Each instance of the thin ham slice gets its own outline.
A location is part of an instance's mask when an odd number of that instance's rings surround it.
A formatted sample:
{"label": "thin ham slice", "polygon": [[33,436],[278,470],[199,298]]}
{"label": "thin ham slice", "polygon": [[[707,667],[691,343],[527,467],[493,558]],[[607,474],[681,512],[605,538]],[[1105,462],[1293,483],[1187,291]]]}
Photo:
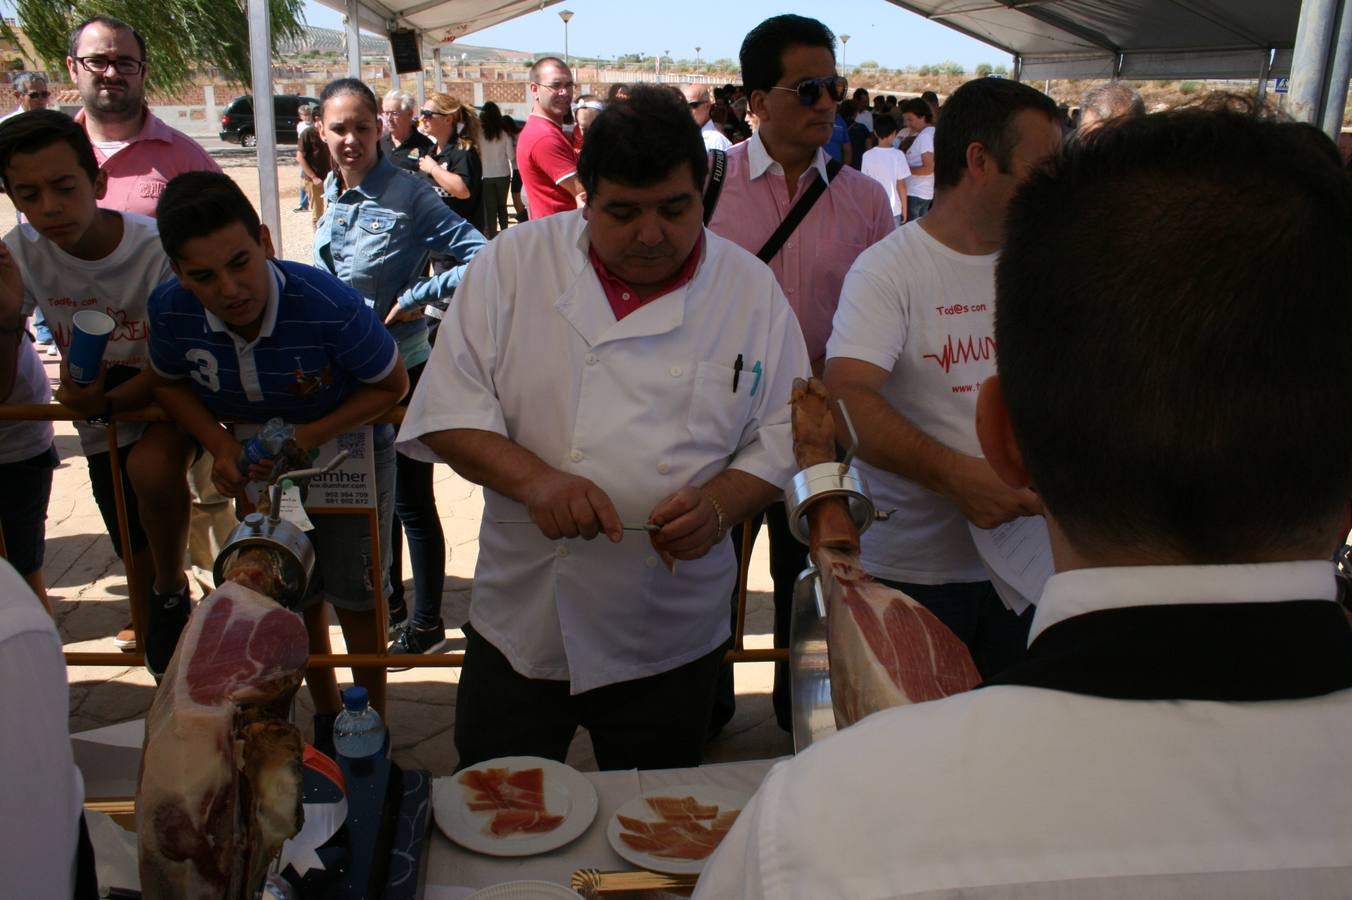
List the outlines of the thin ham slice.
{"label": "thin ham slice", "polygon": [[549,814],[545,806],[543,769],[510,770],[505,768],[469,769],[461,773],[457,780],[472,792],[465,804],[474,813],[495,813],[487,828],[488,832],[497,837],[505,837],[519,833],[535,834],[550,831],[562,824],[564,817]]}
{"label": "thin ham slice", "polygon": [[228,581],[196,606],[149,711],[137,795],[137,813],[142,891],[147,900],[230,900],[252,898],[258,886],[254,882],[281,841],[300,828],[300,740],[293,727],[283,721],[291,698],[302,679],[308,644],[303,620],[252,589]]}

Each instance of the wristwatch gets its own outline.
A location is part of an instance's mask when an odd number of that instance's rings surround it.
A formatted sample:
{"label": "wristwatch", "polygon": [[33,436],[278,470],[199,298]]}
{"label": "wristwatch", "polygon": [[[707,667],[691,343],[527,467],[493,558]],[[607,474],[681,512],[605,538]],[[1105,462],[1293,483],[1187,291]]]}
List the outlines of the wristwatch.
{"label": "wristwatch", "polygon": [[105,428],[109,425],[113,411],[113,405],[111,399],[105,399],[105,404],[103,410],[99,415],[91,417],[84,421],[88,424],[95,427]]}

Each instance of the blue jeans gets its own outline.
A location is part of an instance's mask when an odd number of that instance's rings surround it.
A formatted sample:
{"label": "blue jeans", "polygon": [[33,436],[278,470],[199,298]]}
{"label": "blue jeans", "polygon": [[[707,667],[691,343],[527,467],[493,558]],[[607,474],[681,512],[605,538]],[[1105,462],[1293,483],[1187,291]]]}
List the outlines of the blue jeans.
{"label": "blue jeans", "polygon": [[878,580],[910,596],[933,613],[966,644],[983,679],[991,678],[1026,655],[1028,635],[1035,609],[1032,605],[1021,615],[1016,615],[1005,606],[990,582],[958,583],[927,585]]}
{"label": "blue jeans", "polygon": [[933,203],[933,199],[924,199],[907,195],[907,222],[920,218],[928,212]]}
{"label": "blue jeans", "polygon": [[[397,453],[395,465],[395,513],[389,572],[391,587],[389,606],[392,622],[408,616],[402,575],[403,551],[400,525],[407,540],[412,567],[415,603],[411,622],[417,627],[431,628],[440,621],[446,562],[446,545],[433,490],[434,465]],[[410,390],[403,402],[406,406],[426,364],[420,364],[409,370]]]}
{"label": "blue jeans", "polygon": [[35,334],[36,342],[40,344],[50,344],[53,340],[53,336],[50,328],[46,325],[45,318],[41,308],[39,307],[35,309],[33,317],[33,323]]}

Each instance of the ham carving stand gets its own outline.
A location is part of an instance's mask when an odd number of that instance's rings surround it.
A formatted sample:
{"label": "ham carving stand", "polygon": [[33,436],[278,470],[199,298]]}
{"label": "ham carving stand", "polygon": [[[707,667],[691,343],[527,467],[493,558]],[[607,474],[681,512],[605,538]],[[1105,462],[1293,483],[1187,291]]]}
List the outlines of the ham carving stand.
{"label": "ham carving stand", "polygon": [[265,565],[274,590],[266,593],[286,609],[294,609],[307,594],[315,565],[314,548],[303,529],[280,516],[285,480],[300,486],[314,477],[330,472],[346,460],[349,451],[343,450],[322,467],[274,472],[267,489],[270,503],[268,513],[250,512],[231,532],[213,564],[213,573],[217,584],[225,583],[236,566],[246,562]]}
{"label": "ham carving stand", "polygon": [[[791,612],[789,660],[793,741],[795,753],[837,730],[833,710],[827,644],[826,608],[818,570],[809,557],[809,564],[796,580]],[[802,544],[811,545],[807,513],[814,504],[826,498],[844,498],[856,528],[861,534],[877,519],[886,519],[891,513],[877,513],[863,475],[851,464],[859,444],[857,433],[842,400],[836,403],[850,437],[850,444],[842,461],[816,464],[800,470],[785,489],[784,497],[790,531]]]}

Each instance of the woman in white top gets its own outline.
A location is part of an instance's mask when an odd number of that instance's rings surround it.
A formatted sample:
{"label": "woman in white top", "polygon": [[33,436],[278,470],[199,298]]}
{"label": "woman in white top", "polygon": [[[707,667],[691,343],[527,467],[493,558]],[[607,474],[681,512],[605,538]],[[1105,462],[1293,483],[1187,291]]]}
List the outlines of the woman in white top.
{"label": "woman in white top", "polygon": [[[54,430],[51,422],[16,420],[0,423],[0,535],[3,539],[4,555],[44,605],[50,608],[43,577],[45,523],[54,469],[59,461],[53,445]],[[47,374],[24,326],[21,314],[16,312],[0,319],[0,401],[9,404],[47,404],[52,396]],[[5,254],[4,267],[10,267],[9,256]]]}
{"label": "woman in white top", "polygon": [[482,194],[484,235],[491,240],[499,231],[508,228],[507,199],[511,182],[512,170],[513,143],[504,126],[502,113],[497,105],[491,101],[484,104],[480,111],[479,121],[481,132],[479,148],[482,164]]}
{"label": "woman in white top", "polygon": [[905,152],[911,175],[906,179],[907,209],[907,221],[912,221],[924,215],[932,205],[934,194],[934,142],[933,111],[923,99],[913,98],[901,102],[898,106],[901,112],[902,119],[911,136],[904,141],[901,148]]}

